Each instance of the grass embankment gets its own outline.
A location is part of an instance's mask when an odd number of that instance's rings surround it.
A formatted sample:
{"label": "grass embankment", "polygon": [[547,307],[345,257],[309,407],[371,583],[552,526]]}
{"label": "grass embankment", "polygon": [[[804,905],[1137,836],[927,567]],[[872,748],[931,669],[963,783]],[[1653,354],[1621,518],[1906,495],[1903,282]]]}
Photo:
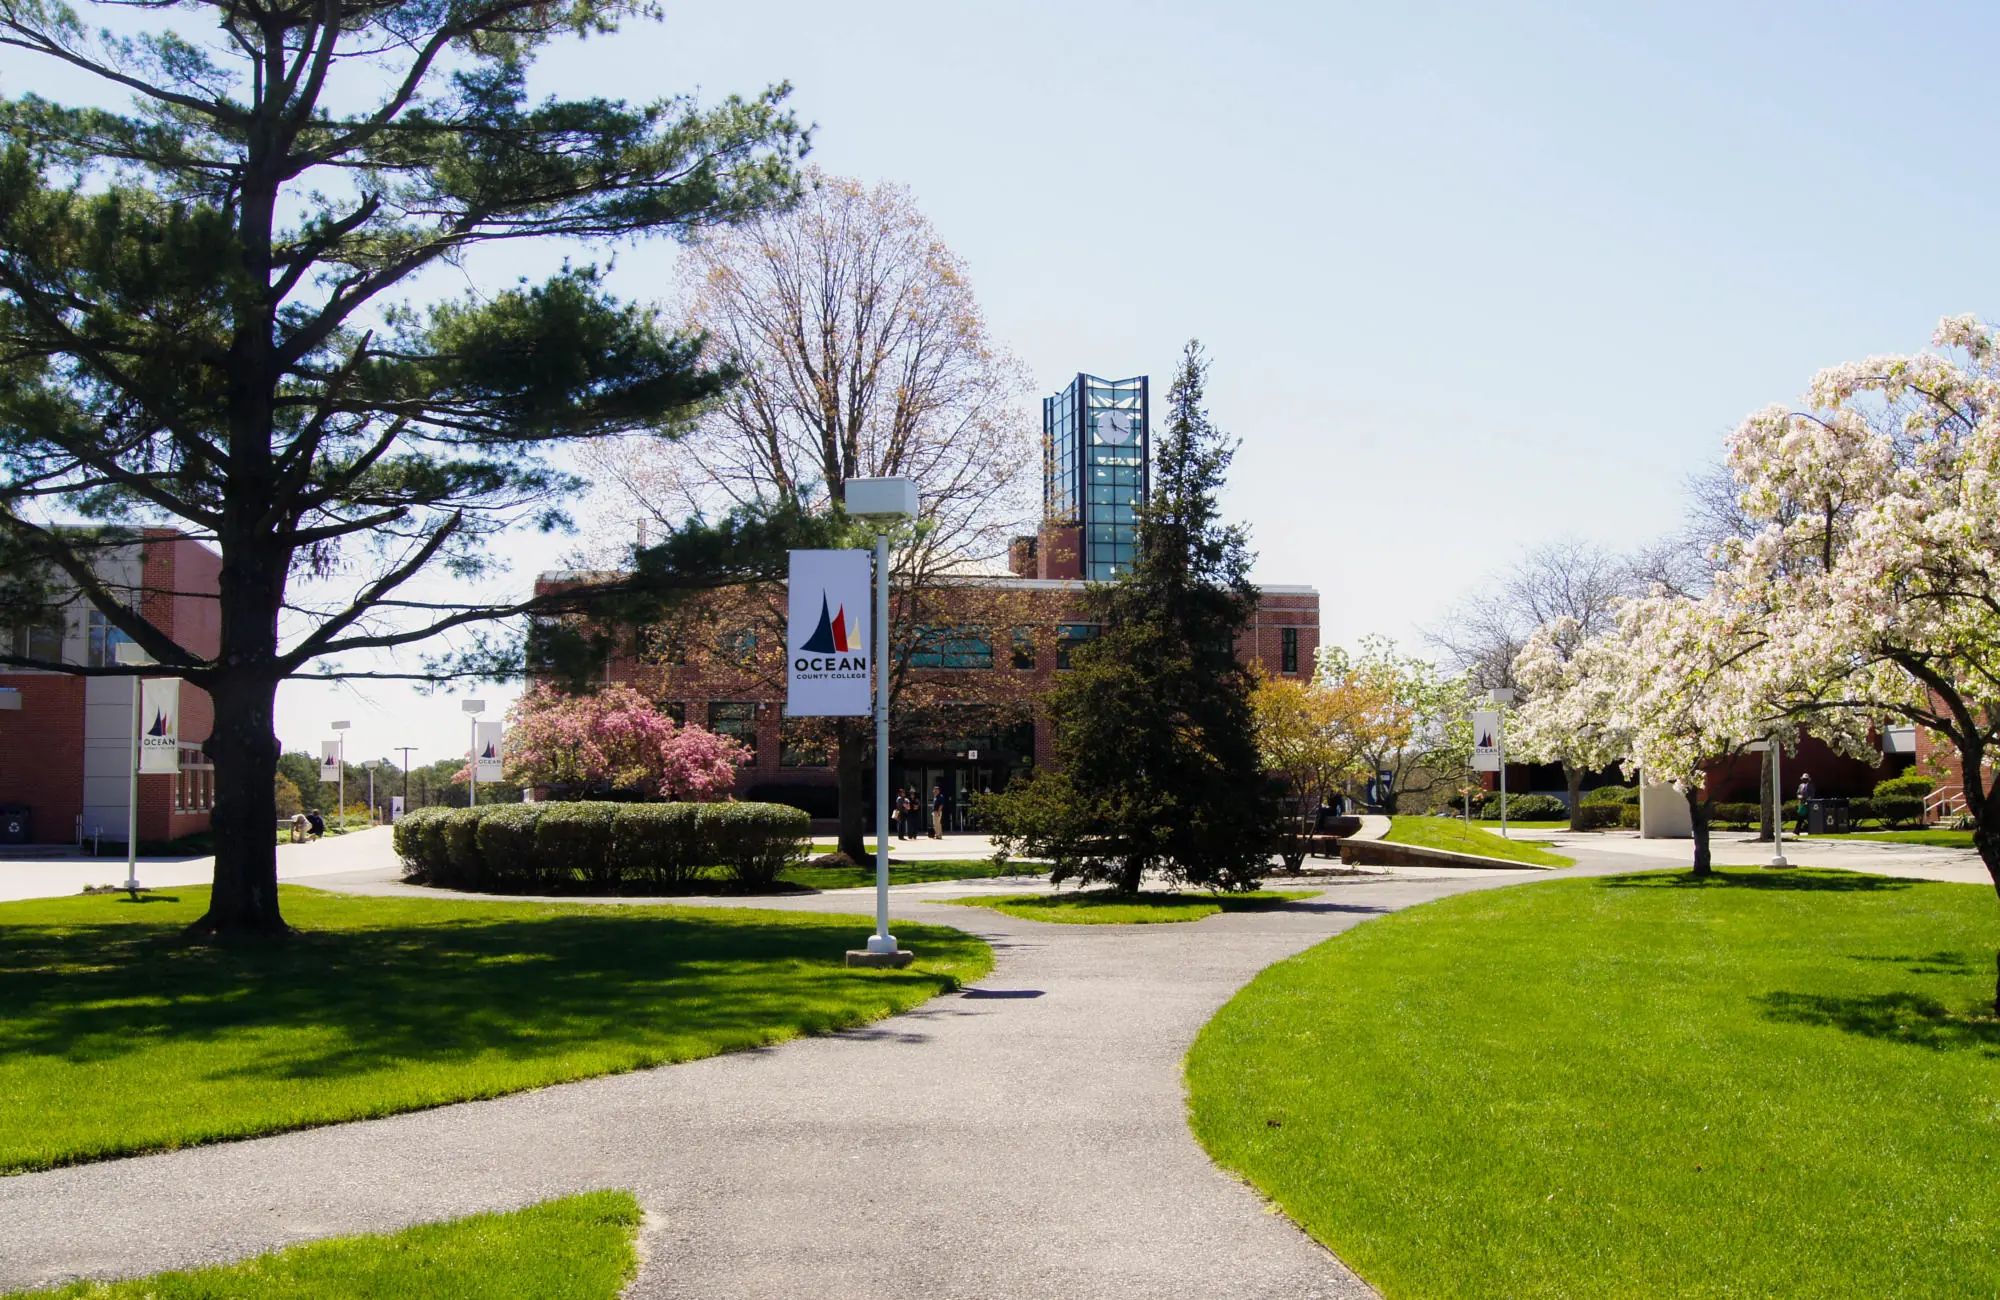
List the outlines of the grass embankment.
{"label": "grass embankment", "polygon": [[[1039,874],[1033,864],[1011,863],[1004,869],[996,867],[990,859],[901,862],[891,859],[889,880],[892,885]],[[804,866],[787,869],[779,877],[781,883],[819,890],[873,886],[875,882],[875,869],[872,861],[850,867],[822,867]]]}
{"label": "grass embankment", "polygon": [[450,1297],[454,1300],[615,1300],[638,1267],[634,1241],[642,1214],[633,1196],[621,1191],[603,1191],[549,1201],[510,1213],[483,1214],[391,1234],[353,1236],[316,1241],[229,1265],[163,1273],[114,1283],[79,1282],[48,1290],[9,1293],[3,1300],[208,1300],[254,1296],[271,1300],[410,1300],[415,1297]]}
{"label": "grass embankment", "polygon": [[[1570,827],[1567,819],[1536,819],[1526,820],[1510,818],[1507,823],[1509,830],[1566,830]],[[1472,818],[1473,824],[1476,828],[1497,828],[1502,824],[1496,815],[1488,817],[1484,816]],[[1464,824],[1461,817],[1460,824]]]}
{"label": "grass embankment", "polygon": [[2000,1291],[2000,1200],[1992,1192],[2000,1171],[2000,1024],[1990,1014],[1999,920],[1990,888],[1817,871],[1728,871],[1703,884],[1684,872],[1583,879],[1468,894],[1373,921],[1263,972],[1204,1028],[1187,1061],[1192,1128],[1218,1161],[1244,1175],[1389,1297],[1991,1296]]}
{"label": "grass embankment", "polygon": [[406,1111],[830,1032],[905,1010],[988,971],[992,954],[983,942],[950,928],[899,924],[897,932],[921,957],[905,971],[848,970],[843,955],[873,928],[867,918],[763,910],[349,897],[281,886],[285,916],[303,932],[284,943],[213,947],[188,945],[179,932],[205,909],[206,888],[167,889],[136,904],[119,895],[0,904],[0,1173]]}
{"label": "grass embankment", "polygon": [[1574,859],[1547,851],[1545,841],[1517,841],[1475,827],[1468,829],[1463,822],[1432,816],[1401,816],[1393,819],[1385,841],[1547,867],[1566,867],[1574,865]]}
{"label": "grass embankment", "polygon": [[1080,924],[1139,924],[1193,921],[1222,912],[1265,910],[1289,902],[1313,897],[1317,891],[1258,891],[1239,893],[1173,893],[1149,891],[1131,894],[1100,889],[1050,894],[1028,894],[941,900],[960,905],[986,907],[1015,917],[1038,921]]}

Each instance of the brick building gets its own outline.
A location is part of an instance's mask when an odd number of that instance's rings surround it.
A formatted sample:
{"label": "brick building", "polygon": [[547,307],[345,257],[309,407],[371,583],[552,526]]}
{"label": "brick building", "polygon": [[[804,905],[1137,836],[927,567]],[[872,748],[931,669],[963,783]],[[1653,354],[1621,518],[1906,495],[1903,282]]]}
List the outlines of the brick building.
{"label": "brick building", "polygon": [[[0,666],[0,691],[14,692],[0,716],[0,823],[0,841],[68,845],[93,836],[122,843],[126,836],[134,678],[85,676]],[[218,555],[172,529],[145,529],[131,544],[107,550],[97,563],[99,576],[166,634],[198,655],[214,655],[219,644]],[[142,840],[169,840],[208,829],[214,789],[212,768],[200,747],[213,726],[213,705],[206,693],[184,683],[181,690],[180,772],[139,777],[139,835]],[[78,598],[47,624],[5,629],[9,647],[16,655],[82,665],[113,664],[117,645],[130,639]],[[22,829],[9,838],[4,834],[11,825]]]}
{"label": "brick building", "polygon": [[[1007,574],[967,575],[916,596],[898,592],[891,663],[903,682],[892,718],[891,787],[925,791],[942,786],[953,809],[949,824],[961,828],[971,792],[1000,789],[1028,768],[1053,762],[1053,737],[1040,703],[1077,644],[1096,635],[1080,610],[1086,580],[1110,580],[1131,563],[1136,509],[1148,492],[1149,416],[1146,377],[1109,382],[1081,373],[1063,392],[1045,401],[1045,514],[1039,533],[1014,540]],[[737,797],[793,804],[830,826],[839,806],[827,723],[783,716],[784,598],[781,589],[735,602],[718,599],[679,628],[655,630],[606,664],[605,680],[632,684],[679,720],[734,736],[753,749],[737,780]],[[1274,676],[1310,677],[1319,643],[1319,594],[1308,586],[1268,586],[1236,653]],[[538,592],[572,584],[587,575],[547,573],[537,583]]]}

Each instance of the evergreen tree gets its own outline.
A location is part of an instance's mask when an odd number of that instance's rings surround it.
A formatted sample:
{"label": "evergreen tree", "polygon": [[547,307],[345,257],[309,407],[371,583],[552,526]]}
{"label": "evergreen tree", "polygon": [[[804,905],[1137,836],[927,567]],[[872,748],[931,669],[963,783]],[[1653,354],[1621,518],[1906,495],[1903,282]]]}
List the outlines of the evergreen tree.
{"label": "evergreen tree", "polygon": [[1169,395],[1169,418],[1154,458],[1152,495],[1139,514],[1136,559],[1130,572],[1086,591],[1085,609],[1100,625],[1099,635],[1079,650],[1047,700],[1061,770],[1037,774],[981,805],[1009,851],[1052,861],[1056,880],[1112,881],[1120,890],[1135,891],[1149,869],[1190,885],[1228,889],[1255,888],[1276,842],[1280,809],[1260,760],[1251,705],[1252,677],[1235,654],[1235,640],[1250,624],[1260,594],[1248,577],[1250,555],[1242,528],[1222,522],[1216,500],[1236,444],[1212,424],[1203,405],[1206,365],[1200,346],[1190,341]]}
{"label": "evergreen tree", "polygon": [[[135,100],[129,112],[60,105],[33,93],[0,101],[0,550],[55,575],[169,671],[208,691],[214,701],[216,878],[201,933],[284,933],[276,895],[274,689],[345,652],[399,647],[508,616],[578,612],[583,591],[520,602],[482,590],[451,600],[406,585],[435,565],[472,577],[493,564],[496,534],[515,525],[555,527],[576,481],[542,458],[550,445],[672,426],[724,390],[734,374],[707,361],[701,336],[667,330],[649,309],[614,299],[593,266],[566,266],[545,282],[425,304],[419,279],[488,245],[550,239],[604,243],[734,222],[794,199],[804,134],[782,106],[783,87],[704,108],[683,97],[638,105],[600,99],[531,99],[526,80],[536,49],[551,38],[612,34],[620,19],[657,13],[639,0],[211,0],[116,6],[124,34],[96,31],[66,3],[14,0],[0,6],[0,44]],[[62,526],[79,520],[170,525],[220,550],[219,653],[179,645],[101,578],[97,561],[128,532]],[[669,539],[702,573],[655,556],[649,576],[668,589],[768,574],[782,555],[735,525]],[[110,676],[141,670],[0,655],[0,662]],[[46,593],[0,581],[0,596],[26,606]]]}

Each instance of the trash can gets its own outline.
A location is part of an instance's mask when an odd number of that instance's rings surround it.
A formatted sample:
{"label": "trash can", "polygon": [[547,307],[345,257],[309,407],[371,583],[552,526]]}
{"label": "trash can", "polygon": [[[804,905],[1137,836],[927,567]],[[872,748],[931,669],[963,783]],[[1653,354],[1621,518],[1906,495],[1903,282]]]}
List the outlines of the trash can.
{"label": "trash can", "polygon": [[0,844],[11,845],[24,845],[31,842],[31,808],[26,804],[0,804]]}
{"label": "trash can", "polygon": [[1850,831],[1850,809],[1847,800],[1829,798],[1810,800],[1808,806],[1808,831],[1812,834],[1844,834]]}

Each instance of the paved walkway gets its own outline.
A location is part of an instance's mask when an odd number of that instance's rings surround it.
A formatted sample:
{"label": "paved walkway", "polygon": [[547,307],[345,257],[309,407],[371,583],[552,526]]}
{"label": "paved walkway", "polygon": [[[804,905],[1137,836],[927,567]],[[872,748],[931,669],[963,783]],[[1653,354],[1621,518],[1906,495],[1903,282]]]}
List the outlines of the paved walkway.
{"label": "paved walkway", "polygon": [[[1133,928],[1049,925],[922,901],[1011,886],[964,881],[897,890],[895,915],[970,928],[996,945],[996,972],[979,987],[859,1031],[404,1116],[0,1180],[0,1290],[88,1274],[105,1278],[235,1258],[328,1233],[385,1230],[597,1187],[633,1188],[648,1210],[637,1296],[1100,1297],[1361,1297],[1373,1294],[1332,1257],[1208,1161],[1187,1130],[1180,1067],[1187,1045],[1216,1008],[1262,968],[1373,915],[1460,890],[1523,879],[1491,872],[1478,881],[1358,880],[1334,883],[1318,899],[1271,912],[1225,914],[1197,922]],[[846,893],[768,900],[780,907],[862,912],[867,896]],[[372,892],[401,892],[386,868],[315,883]]]}
{"label": "paved walkway", "polygon": [[[86,886],[122,885],[126,878],[126,860],[121,853],[114,857],[55,857],[43,859],[0,859],[0,901],[79,894]],[[278,845],[278,873],[280,880],[304,880],[321,876],[350,873],[385,862],[391,832],[385,827],[330,837],[302,845]],[[209,883],[213,878],[213,856],[139,857],[137,875],[143,887],[158,888]]]}
{"label": "paved walkway", "polygon": [[[1180,1061],[1200,1026],[1258,970],[1372,916],[1460,891],[1551,877],[1487,871],[1459,878],[1416,872],[1332,881],[1314,900],[1273,911],[1146,927],[1054,926],[925,901],[1021,885],[959,881],[897,889],[894,915],[969,928],[995,944],[997,969],[981,986],[858,1031],[376,1121],[0,1179],[0,1289],[225,1261],[326,1234],[386,1230],[598,1187],[632,1188],[647,1208],[636,1297],[731,1297],[1304,1298],[1367,1297],[1373,1293],[1332,1257],[1206,1159],[1186,1128]],[[1588,872],[1679,864],[1686,843],[1585,840],[1569,850]],[[352,837],[381,845],[371,866],[314,883],[359,892],[401,893],[380,837]],[[862,912],[865,891],[765,900],[774,907]]]}

